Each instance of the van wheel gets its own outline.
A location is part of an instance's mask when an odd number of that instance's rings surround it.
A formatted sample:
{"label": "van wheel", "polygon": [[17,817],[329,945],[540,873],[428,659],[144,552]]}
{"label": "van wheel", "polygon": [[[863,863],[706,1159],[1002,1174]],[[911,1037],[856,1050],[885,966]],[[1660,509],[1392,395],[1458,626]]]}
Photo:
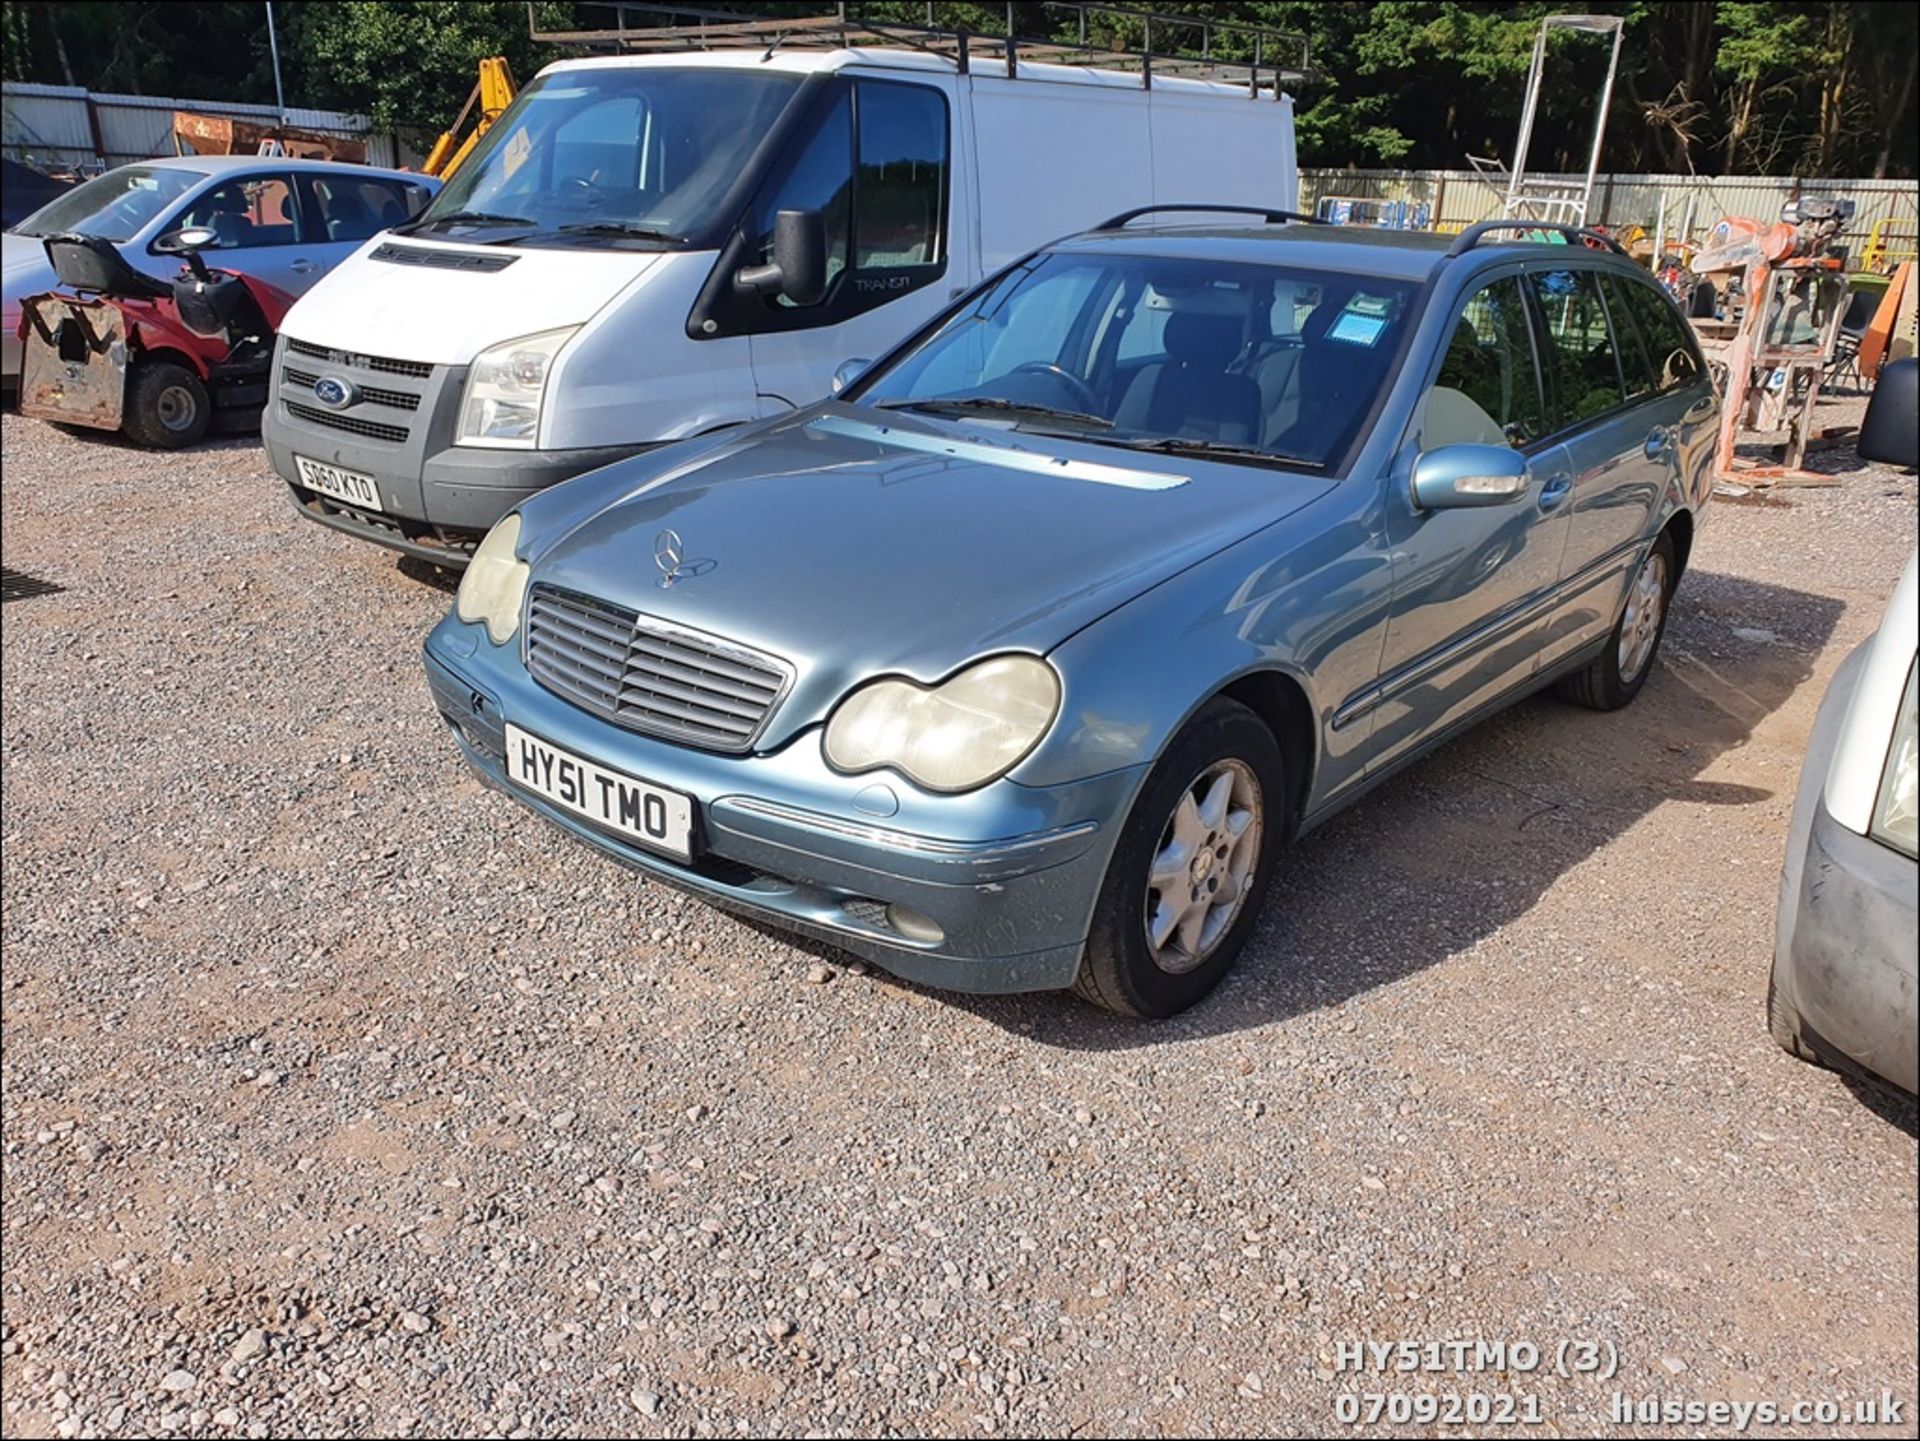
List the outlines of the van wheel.
{"label": "van wheel", "polygon": [[1081,997],[1118,1014],[1151,1019],[1175,1015],[1204,997],[1230,968],[1250,935],[1271,879],[1288,823],[1285,762],[1272,732],[1250,709],[1229,699],[1215,698],[1177,736],[1149,776],[1132,810],[1105,877],[1074,989]]}
{"label": "van wheel", "polygon": [[1570,702],[1600,711],[1621,709],[1636,697],[1653,669],[1677,577],[1674,546],[1670,535],[1663,532],[1643,559],[1631,585],[1621,613],[1601,654],[1590,665],[1558,681],[1557,693]]}
{"label": "van wheel", "polygon": [[207,432],[211,417],[211,404],[203,382],[193,372],[180,365],[165,361],[145,361],[137,363],[128,381],[122,428],[136,443],[153,448],[174,449],[195,443]]}

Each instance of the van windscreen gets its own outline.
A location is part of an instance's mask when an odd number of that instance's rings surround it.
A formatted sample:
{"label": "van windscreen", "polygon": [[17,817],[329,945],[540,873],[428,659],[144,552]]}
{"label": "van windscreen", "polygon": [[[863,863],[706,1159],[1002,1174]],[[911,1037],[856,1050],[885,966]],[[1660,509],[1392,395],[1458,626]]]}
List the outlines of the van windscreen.
{"label": "van windscreen", "polygon": [[515,244],[564,243],[618,244],[623,240],[680,239],[707,229],[759,142],[798,90],[799,75],[714,68],[609,67],[559,71],[539,78],[521,93],[410,230],[442,234],[468,227],[503,232],[486,236]]}

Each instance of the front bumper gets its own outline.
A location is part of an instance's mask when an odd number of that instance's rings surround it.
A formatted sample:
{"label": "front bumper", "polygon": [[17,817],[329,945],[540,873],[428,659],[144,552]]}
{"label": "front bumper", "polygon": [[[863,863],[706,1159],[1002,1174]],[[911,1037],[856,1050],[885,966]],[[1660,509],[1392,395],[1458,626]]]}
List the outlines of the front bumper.
{"label": "front bumper", "polygon": [[[480,448],[453,444],[467,369],[323,351],[282,335],[276,344],[270,400],[262,417],[261,434],[272,468],[287,483],[294,506],[308,518],[355,536],[444,566],[463,567],[485,532],[513,507],[546,487],[651,448],[644,444],[551,451]],[[304,487],[294,463],[295,454],[375,478],[383,509],[369,512]],[[334,413],[315,403],[311,377],[323,374],[348,379],[368,397]]]}
{"label": "front bumper", "polygon": [[1866,653],[1863,645],[1837,671],[1815,723],[1790,826],[1788,854],[1781,885],[1773,980],[1780,997],[1800,1019],[1802,1040],[1826,1061],[1843,1069],[1868,1072],[1912,1094],[1920,1065],[1915,976],[1920,965],[1915,913],[1920,910],[1920,873],[1911,859],[1838,823],[1826,809],[1824,784]]}
{"label": "front bumper", "polygon": [[[884,774],[846,778],[825,767],[815,727],[768,755],[728,755],[692,750],[610,725],[541,688],[520,665],[517,644],[494,648],[481,629],[448,616],[427,639],[425,663],[430,692],[470,765],[491,785],[622,864],[733,910],[836,944],[906,979],[947,989],[979,993],[1060,989],[1075,975],[1111,850],[1145,766],[1038,789],[1003,780],[963,796],[929,796]],[[695,859],[686,863],[651,852],[559,809],[506,780],[503,727],[508,720],[572,752],[695,798]],[[917,938],[893,924],[895,907],[905,907],[938,926],[938,941]]]}

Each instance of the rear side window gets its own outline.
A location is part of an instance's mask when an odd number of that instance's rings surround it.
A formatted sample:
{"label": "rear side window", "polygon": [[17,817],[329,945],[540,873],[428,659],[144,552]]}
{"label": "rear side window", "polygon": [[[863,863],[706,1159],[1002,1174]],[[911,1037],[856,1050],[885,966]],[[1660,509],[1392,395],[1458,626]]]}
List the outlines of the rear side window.
{"label": "rear side window", "polygon": [[1702,370],[1697,344],[1690,328],[1673,303],[1655,285],[1621,278],[1617,286],[1646,346],[1659,390],[1663,392],[1686,388],[1701,378]]}
{"label": "rear side window", "polygon": [[942,92],[923,86],[863,81],[858,85],[858,172],[855,227],[855,269],[866,270],[938,265],[943,262],[948,148],[946,105]]}
{"label": "rear side window", "polygon": [[1600,277],[1619,354],[1627,399],[1639,400],[1651,395],[1657,390],[1657,373],[1640,324],[1631,311],[1626,294],[1628,287],[1618,275],[1609,273]]}
{"label": "rear side window", "polygon": [[1598,286],[1598,275],[1590,270],[1560,269],[1532,273],[1527,277],[1543,320],[1546,339],[1544,361],[1549,380],[1556,429],[1575,426],[1625,404],[1616,349]]}
{"label": "rear side window", "polygon": [[1520,448],[1546,434],[1545,410],[1535,363],[1530,323],[1518,277],[1499,280],[1475,293],[1457,319],[1442,366],[1424,404],[1421,437],[1423,450],[1456,443],[1505,444]]}
{"label": "rear side window", "polygon": [[302,175],[301,180],[309,227],[315,242],[358,242],[407,220],[424,208],[426,193],[422,187],[401,182],[356,176]]}

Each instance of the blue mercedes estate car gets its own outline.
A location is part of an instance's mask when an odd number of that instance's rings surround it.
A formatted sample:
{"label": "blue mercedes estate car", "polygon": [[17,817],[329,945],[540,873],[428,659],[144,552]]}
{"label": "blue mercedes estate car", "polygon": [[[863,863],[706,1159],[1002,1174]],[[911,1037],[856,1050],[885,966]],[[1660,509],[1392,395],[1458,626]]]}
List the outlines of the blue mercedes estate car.
{"label": "blue mercedes estate car", "polygon": [[1068,988],[1122,1014],[1165,1017],[1201,999],[1237,957],[1288,845],[1396,770],[1494,710],[1546,685],[1591,708],[1624,707],[1647,681],[1707,496],[1718,401],[1690,328],[1644,270],[1595,237],[1480,225],[1455,238],[1340,229],[1259,210],[1229,217],[1132,213],[1020,259],[822,403],[617,463],[530,498],[487,535],[424,655],[433,696],[466,758],[488,782],[609,857],[720,904],[829,941],[912,980],[973,992]]}

